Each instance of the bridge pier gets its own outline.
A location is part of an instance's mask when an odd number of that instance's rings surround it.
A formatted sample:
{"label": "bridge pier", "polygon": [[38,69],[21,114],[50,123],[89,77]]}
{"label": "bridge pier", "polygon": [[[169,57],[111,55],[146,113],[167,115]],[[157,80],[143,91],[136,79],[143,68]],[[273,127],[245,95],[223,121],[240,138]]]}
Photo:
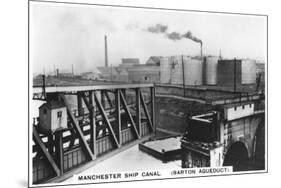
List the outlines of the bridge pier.
{"label": "bridge pier", "polygon": [[[204,167],[205,164],[211,165],[213,160],[222,162],[212,163],[218,166],[233,166],[234,171],[252,170],[256,164],[254,160],[256,156],[255,152],[256,146],[255,146],[257,135],[256,133],[259,127],[264,127],[265,123],[264,118],[264,111],[254,111],[254,103],[239,103],[219,107],[212,113],[204,114],[191,117],[188,132],[184,137],[182,141],[182,150],[183,152],[182,167],[189,168],[191,163],[191,167],[199,166],[197,165]],[[261,166],[254,169],[264,170],[264,160],[265,154],[264,150],[259,152]],[[223,146],[223,151],[222,149],[218,156],[212,155],[212,152],[219,148],[221,146],[215,146],[216,142]],[[259,137],[264,137],[265,132],[259,133]],[[192,161],[201,161],[201,164],[196,164]],[[264,148],[264,146],[260,146],[260,148]],[[262,143],[264,143],[263,139]]]}

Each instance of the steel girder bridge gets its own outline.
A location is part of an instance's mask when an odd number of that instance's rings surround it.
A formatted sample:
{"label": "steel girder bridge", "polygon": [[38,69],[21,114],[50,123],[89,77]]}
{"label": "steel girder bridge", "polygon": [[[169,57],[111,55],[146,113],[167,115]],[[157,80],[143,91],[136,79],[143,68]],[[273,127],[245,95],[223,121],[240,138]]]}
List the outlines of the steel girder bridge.
{"label": "steel girder bridge", "polygon": [[47,87],[34,87],[32,96],[34,100],[42,100],[46,103],[53,101],[59,101],[65,105],[67,113],[67,128],[50,133],[45,133],[40,130],[39,122],[39,118],[33,118],[32,127],[32,156],[30,156],[32,163],[32,180],[33,184],[53,182],[60,182],[76,173],[78,173],[109,157],[151,137],[155,131],[155,115],[154,104],[155,90],[153,84],[105,84],[107,85],[87,86],[69,86]]}

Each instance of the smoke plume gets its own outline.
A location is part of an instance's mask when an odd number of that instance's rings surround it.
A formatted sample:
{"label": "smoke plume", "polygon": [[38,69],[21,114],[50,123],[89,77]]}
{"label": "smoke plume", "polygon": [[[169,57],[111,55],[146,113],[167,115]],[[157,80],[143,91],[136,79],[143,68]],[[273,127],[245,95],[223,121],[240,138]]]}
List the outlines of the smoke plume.
{"label": "smoke plume", "polygon": [[167,31],[168,27],[168,26],[160,24],[156,24],[155,26],[151,26],[147,28],[147,31],[153,33],[165,33]]}
{"label": "smoke plume", "polygon": [[192,35],[191,31],[189,31],[184,34],[182,34],[178,32],[174,31],[169,33],[168,31],[167,33],[168,27],[169,26],[158,23],[159,24],[157,24],[153,26],[148,27],[146,31],[153,33],[160,34],[164,34],[165,37],[169,39],[175,41],[183,39],[181,38],[186,38],[198,43],[200,43],[202,46],[202,40]]}
{"label": "smoke plume", "polygon": [[180,33],[176,32],[170,32],[172,33],[167,33],[165,34],[167,38],[173,40],[173,41],[180,40],[182,39],[182,35]]}
{"label": "smoke plume", "polygon": [[202,41],[198,38],[192,35],[192,34],[189,30],[188,32],[182,35],[182,37],[187,38],[193,40],[193,41],[201,44],[202,46]]}

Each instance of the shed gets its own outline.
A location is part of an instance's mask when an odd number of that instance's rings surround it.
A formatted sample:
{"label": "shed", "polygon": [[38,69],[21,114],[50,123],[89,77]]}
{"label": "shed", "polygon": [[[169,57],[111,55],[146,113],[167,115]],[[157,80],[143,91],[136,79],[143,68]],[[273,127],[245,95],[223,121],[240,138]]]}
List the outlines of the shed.
{"label": "shed", "polygon": [[39,107],[39,129],[41,132],[48,133],[53,133],[56,131],[61,130],[67,128],[67,111],[65,106],[63,102],[57,101],[52,101],[45,103]]}

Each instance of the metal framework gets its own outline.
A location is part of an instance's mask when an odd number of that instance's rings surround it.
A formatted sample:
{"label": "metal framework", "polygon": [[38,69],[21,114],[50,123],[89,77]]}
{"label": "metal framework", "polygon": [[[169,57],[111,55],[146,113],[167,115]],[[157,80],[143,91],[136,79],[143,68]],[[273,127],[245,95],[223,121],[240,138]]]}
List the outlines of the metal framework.
{"label": "metal framework", "polygon": [[[40,183],[54,179],[66,174],[71,174],[71,171],[81,167],[81,166],[109,153],[114,150],[117,150],[123,146],[133,141],[150,137],[155,129],[154,97],[155,93],[153,84],[129,84],[125,85],[110,85],[88,86],[52,87],[44,87],[44,97],[41,97],[42,88],[33,88],[33,100],[45,100],[47,104],[51,101],[60,101],[64,103],[67,111],[67,129],[59,130],[52,134],[43,133],[39,127],[39,122],[33,122],[33,146],[32,151],[36,154],[33,158],[33,184]],[[69,101],[69,97],[76,98],[76,105],[73,106],[73,102]]]}

